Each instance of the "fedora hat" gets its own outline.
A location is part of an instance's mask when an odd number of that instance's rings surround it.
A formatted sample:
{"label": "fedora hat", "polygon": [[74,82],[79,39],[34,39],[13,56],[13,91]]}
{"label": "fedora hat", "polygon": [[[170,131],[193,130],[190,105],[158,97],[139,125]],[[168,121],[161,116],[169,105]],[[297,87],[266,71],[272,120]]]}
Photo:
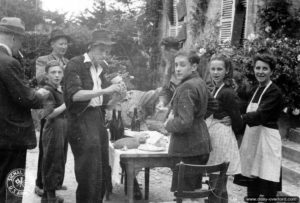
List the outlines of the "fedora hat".
{"label": "fedora hat", "polygon": [[67,39],[68,42],[72,41],[72,38],[64,33],[62,30],[58,29],[54,29],[50,34],[49,41],[48,39],[48,44],[49,44],[53,41],[59,38],[63,38]]}
{"label": "fedora hat", "polygon": [[0,32],[11,33],[9,34],[24,35],[25,33],[25,27],[24,23],[20,18],[14,17],[3,17],[0,22]]}
{"label": "fedora hat", "polygon": [[92,35],[92,39],[89,44],[91,45],[89,46],[95,46],[101,44],[108,45],[112,45],[116,43],[112,41],[110,35],[111,37],[111,32],[105,29],[99,29],[94,31],[93,31]]}

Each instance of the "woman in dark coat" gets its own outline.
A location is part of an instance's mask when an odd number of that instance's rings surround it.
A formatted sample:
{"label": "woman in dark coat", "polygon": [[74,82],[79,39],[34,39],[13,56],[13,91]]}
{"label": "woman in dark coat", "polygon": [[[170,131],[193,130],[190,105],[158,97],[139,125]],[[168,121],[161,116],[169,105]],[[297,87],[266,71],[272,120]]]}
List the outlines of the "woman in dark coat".
{"label": "woman in dark coat", "polygon": [[[172,133],[170,140],[169,150],[169,154],[176,156],[182,157],[181,159],[184,163],[193,164],[206,164],[211,149],[208,130],[204,118],[206,113],[209,94],[209,92],[204,81],[199,76],[197,72],[197,66],[199,62],[199,57],[194,53],[180,52],[175,55],[175,71],[176,77],[180,79],[181,83],[177,88],[171,101],[172,110],[165,124],[166,130]],[[199,182],[201,182],[201,176],[196,177],[190,174],[189,176],[185,176],[185,181],[184,190],[192,190],[200,188]],[[175,190],[177,186],[177,171],[174,169],[171,191]]]}
{"label": "woman in dark coat", "polygon": [[247,108],[246,113],[242,115],[243,121],[247,124],[240,150],[241,158],[241,172],[244,177],[247,177],[243,185],[247,186],[247,196],[250,197],[256,198],[263,194],[265,198],[272,197],[276,197],[276,192],[281,189],[280,181],[281,159],[281,150],[282,144],[280,135],[278,129],[277,121],[282,110],[282,94],[279,88],[270,79],[276,65],[276,60],[271,54],[267,53],[256,54],[253,61],[254,63],[254,73],[258,82],[258,86],[252,96]]}

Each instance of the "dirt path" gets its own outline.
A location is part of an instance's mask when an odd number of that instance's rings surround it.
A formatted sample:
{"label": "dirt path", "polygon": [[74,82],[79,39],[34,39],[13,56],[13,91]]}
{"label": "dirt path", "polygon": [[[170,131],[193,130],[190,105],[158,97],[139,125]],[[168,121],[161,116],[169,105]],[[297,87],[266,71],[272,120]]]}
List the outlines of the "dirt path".
{"label": "dirt path", "polygon": [[[149,202],[172,202],[174,198],[172,193],[170,192],[171,174],[171,170],[167,168],[155,168],[150,170],[150,183]],[[23,203],[40,203],[40,198],[36,195],[34,193],[37,166],[38,154],[38,148],[33,149],[27,152],[26,177],[26,182],[24,194]],[[77,184],[74,173],[74,159],[70,147],[68,153],[68,158],[66,166],[66,171],[64,185],[68,186],[68,190],[64,191],[58,191],[58,195],[59,195],[65,199],[65,203],[75,203],[75,195]],[[227,185],[229,194],[229,203],[242,203],[245,195],[245,189],[234,184],[232,182],[233,179],[230,177]],[[126,202],[126,197],[124,194],[124,189],[123,185],[114,185],[113,193],[110,197],[110,201],[104,201],[107,203],[121,203]],[[141,171],[138,176],[138,180],[140,184],[144,184],[144,177]],[[142,189],[144,189],[144,185],[142,185]]]}

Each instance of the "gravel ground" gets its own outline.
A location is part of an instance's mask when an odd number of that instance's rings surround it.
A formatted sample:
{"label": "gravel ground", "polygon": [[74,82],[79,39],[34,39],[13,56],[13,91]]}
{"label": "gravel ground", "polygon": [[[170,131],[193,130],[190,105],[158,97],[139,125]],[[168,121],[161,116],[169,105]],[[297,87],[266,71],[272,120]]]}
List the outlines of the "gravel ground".
{"label": "gravel ground", "polygon": [[[170,192],[171,174],[172,174],[169,168],[155,168],[150,170],[150,185],[149,200],[145,202],[173,202],[173,193]],[[36,195],[34,193],[35,182],[37,166],[38,154],[38,148],[33,149],[27,152],[26,175],[26,181],[24,195],[23,199],[23,203],[40,203],[40,198]],[[58,195],[59,195],[65,199],[65,203],[75,203],[75,193],[77,185],[75,178],[74,171],[74,161],[72,153],[69,147],[68,158],[66,166],[66,171],[64,185],[68,186],[68,190],[64,191],[58,191]],[[236,185],[232,183],[233,179],[232,177],[229,177],[228,186],[227,184],[229,195],[229,203],[240,203],[244,202],[243,199],[246,193],[245,188]],[[110,201],[105,201],[105,203],[119,203],[126,202],[126,197],[124,194],[124,189],[123,185],[114,185],[113,192],[110,196]],[[138,176],[138,180],[140,184],[144,182],[143,172],[140,172]],[[144,190],[144,184],[140,187]],[[138,201],[140,202],[144,202],[146,201]]]}

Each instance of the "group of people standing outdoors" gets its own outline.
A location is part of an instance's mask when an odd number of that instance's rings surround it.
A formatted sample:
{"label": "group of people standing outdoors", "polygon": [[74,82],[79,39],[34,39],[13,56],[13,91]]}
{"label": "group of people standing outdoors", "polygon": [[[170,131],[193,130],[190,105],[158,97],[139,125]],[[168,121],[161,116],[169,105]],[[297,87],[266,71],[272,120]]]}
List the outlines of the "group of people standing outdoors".
{"label": "group of people standing outdoors", "polygon": [[[36,61],[36,76],[39,86],[37,90],[29,88],[25,82],[21,64],[17,59],[25,31],[25,26],[20,18],[6,17],[0,21],[0,177],[0,202],[5,202],[9,192],[6,187],[7,174],[17,168],[25,169],[26,151],[35,147],[37,143],[30,109],[43,109],[35,111],[40,120],[39,159],[35,193],[42,196],[42,202],[49,203],[65,201],[56,195],[56,190],[67,189],[63,184],[65,165],[67,158],[68,142],[74,155],[76,180],[78,184],[76,196],[76,203],[102,202],[109,181],[108,138],[105,122],[105,110],[115,103],[119,98],[116,93],[121,93],[126,89],[123,83],[113,84],[106,79],[107,65],[104,60],[114,43],[110,38],[109,30],[102,29],[94,31],[86,53],[68,60],[64,56],[71,38],[60,30],[53,30],[48,41],[53,51],[48,55],[38,57]],[[253,90],[243,94],[246,98],[239,98],[234,87],[234,72],[231,58],[221,53],[214,54],[208,63],[208,68],[204,70],[201,66],[201,58],[193,51],[179,51],[179,44],[175,39],[167,38],[162,41],[162,54],[165,59],[164,85],[161,91],[157,108],[168,106],[171,111],[164,125],[166,130],[171,133],[169,154],[182,157],[183,162],[193,164],[218,164],[224,162],[230,162],[227,175],[236,175],[235,183],[248,187],[247,197],[258,197],[262,195],[273,198],[280,189],[281,139],[278,131],[277,120],[282,109],[282,95],[279,88],[272,82],[271,77],[276,64],[275,58],[269,52],[257,53],[253,60],[253,69],[258,85]],[[187,176],[185,180],[185,190],[193,190],[200,187],[201,177]],[[221,202],[228,202],[228,196],[226,187],[227,177],[224,181]],[[171,191],[176,190],[177,184],[176,170],[174,170]],[[240,99],[248,100],[247,108],[241,107]],[[239,135],[243,135],[241,146],[238,145]]]}
{"label": "group of people standing outdoors", "polygon": [[[282,94],[277,85],[272,82],[271,77],[276,65],[276,59],[267,49],[253,56],[253,71],[258,84],[252,88],[239,88],[248,92],[236,92],[235,71],[229,55],[224,53],[217,53],[212,56],[207,64],[207,70],[199,69],[202,59],[193,51],[184,51],[174,52],[173,58],[165,58],[165,60],[173,60],[172,77],[180,81],[175,84],[173,78],[166,83],[161,94],[159,108],[169,102],[171,111],[165,123],[166,130],[172,133],[170,141],[169,154],[182,157],[183,162],[189,164],[213,165],[228,162],[227,178],[223,180],[222,193],[219,198],[220,202],[228,202],[228,193],[226,187],[228,176],[235,175],[234,183],[247,187],[247,198],[258,198],[261,194],[266,198],[275,198],[277,193],[281,188],[281,139],[278,129],[277,121],[283,108]],[[186,174],[184,186],[185,190],[194,190],[201,187],[201,177],[196,177],[191,174]],[[169,38],[162,41],[163,51],[170,52],[176,43],[175,39]],[[171,191],[176,190],[178,174],[174,169]],[[211,176],[211,187],[216,183],[217,177]],[[169,41],[170,46],[164,41]]]}
{"label": "group of people standing outdoors", "polygon": [[102,29],[94,31],[86,53],[68,60],[64,56],[71,38],[60,30],[53,30],[48,41],[53,51],[48,55],[39,57],[36,61],[36,76],[39,86],[37,90],[31,89],[24,81],[24,74],[20,62],[16,59],[21,48],[25,32],[25,26],[21,19],[14,17],[5,17],[0,22],[0,113],[0,144],[1,148],[0,165],[0,202],[22,202],[22,195],[17,195],[8,189],[6,185],[8,174],[18,168],[25,169],[27,149],[33,149],[37,146],[35,131],[31,114],[31,109],[40,109],[33,112],[40,120],[40,126],[39,159],[35,193],[42,196],[41,203],[60,203],[64,200],[56,195],[56,190],[67,189],[63,184],[65,164],[67,157],[68,142],[74,155],[75,169],[75,174],[78,185],[76,193],[76,202],[80,203],[95,202],[102,202],[109,178],[108,147],[108,137],[105,122],[105,110],[109,103],[111,106],[118,97],[118,93],[122,93],[126,89],[123,83],[113,84],[106,80],[107,66],[103,60],[110,51],[114,42],[110,39],[111,35],[108,30]]}

